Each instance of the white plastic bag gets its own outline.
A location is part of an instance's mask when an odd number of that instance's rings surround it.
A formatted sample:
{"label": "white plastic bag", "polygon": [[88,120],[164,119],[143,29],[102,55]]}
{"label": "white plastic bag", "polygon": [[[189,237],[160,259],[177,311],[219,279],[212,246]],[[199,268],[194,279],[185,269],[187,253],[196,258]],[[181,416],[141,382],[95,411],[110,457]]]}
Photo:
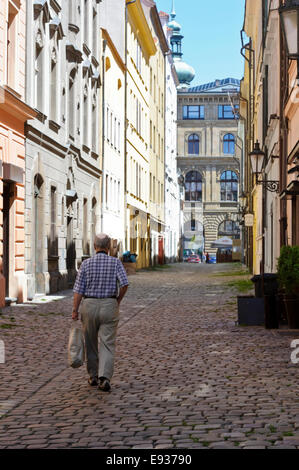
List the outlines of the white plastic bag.
{"label": "white plastic bag", "polygon": [[68,346],[68,362],[70,367],[77,368],[83,365],[85,357],[85,349],[83,332],[79,325],[73,325],[70,331]]}

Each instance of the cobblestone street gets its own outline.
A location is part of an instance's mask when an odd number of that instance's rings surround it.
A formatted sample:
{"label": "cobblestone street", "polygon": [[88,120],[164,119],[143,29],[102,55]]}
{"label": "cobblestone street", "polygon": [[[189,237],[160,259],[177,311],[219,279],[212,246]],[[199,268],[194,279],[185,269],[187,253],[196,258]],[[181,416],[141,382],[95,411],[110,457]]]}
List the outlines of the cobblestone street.
{"label": "cobblestone street", "polygon": [[299,430],[298,365],[290,363],[290,342],[295,337],[288,337],[262,327],[236,327],[237,311],[236,298],[238,291],[227,285],[231,277],[214,276],[219,272],[232,270],[232,265],[202,265],[178,264],[164,269],[144,270],[129,278],[130,284],[127,296],[121,305],[117,345],[117,354],[111,393],[105,394],[88,385],[85,366],[75,370],[67,366],[67,341],[71,324],[72,292],[63,293],[63,298],[24,305],[5,308],[0,316],[0,339],[5,342],[6,363],[0,365],[1,382],[0,399],[0,448],[260,448],[299,448]]}

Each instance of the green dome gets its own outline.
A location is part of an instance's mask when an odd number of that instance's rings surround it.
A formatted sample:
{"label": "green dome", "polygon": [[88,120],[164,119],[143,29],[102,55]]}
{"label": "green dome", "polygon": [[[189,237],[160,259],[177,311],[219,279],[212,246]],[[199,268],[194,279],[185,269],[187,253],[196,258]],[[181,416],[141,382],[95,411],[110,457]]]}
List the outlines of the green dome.
{"label": "green dome", "polygon": [[183,84],[190,85],[191,81],[193,80],[195,76],[195,72],[192,66],[188,65],[188,64],[181,60],[175,60],[174,63],[175,68],[177,73],[180,84]]}
{"label": "green dome", "polygon": [[168,23],[168,27],[174,31],[172,32],[180,32],[181,30],[181,25],[174,20],[173,20]]}

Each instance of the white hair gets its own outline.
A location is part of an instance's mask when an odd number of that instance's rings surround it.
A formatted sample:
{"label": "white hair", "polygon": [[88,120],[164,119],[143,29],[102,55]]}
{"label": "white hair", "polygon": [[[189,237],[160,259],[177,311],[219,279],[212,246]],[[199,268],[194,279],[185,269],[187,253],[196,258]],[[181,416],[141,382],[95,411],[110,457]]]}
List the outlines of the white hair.
{"label": "white hair", "polygon": [[95,247],[99,249],[109,249],[110,247],[111,240],[109,236],[108,235],[104,233],[100,233],[95,236],[94,243]]}

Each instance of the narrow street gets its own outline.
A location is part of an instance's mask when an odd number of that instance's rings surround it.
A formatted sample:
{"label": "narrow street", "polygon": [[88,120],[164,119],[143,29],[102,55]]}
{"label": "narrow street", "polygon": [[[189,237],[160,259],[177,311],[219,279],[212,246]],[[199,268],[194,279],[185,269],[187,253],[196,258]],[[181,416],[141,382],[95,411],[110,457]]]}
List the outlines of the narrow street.
{"label": "narrow street", "polygon": [[290,360],[292,338],[261,327],[236,327],[237,311],[236,298],[238,291],[226,284],[233,279],[218,273],[235,269],[230,265],[192,265],[185,263],[153,270],[141,271],[130,277],[130,289],[121,306],[116,361],[111,393],[104,394],[88,385],[85,366],[75,370],[67,366],[67,344],[71,318],[72,294],[69,290],[62,299],[17,306],[5,308],[0,316],[0,339],[5,342],[6,363],[0,365],[0,448],[221,448],[299,448],[299,431],[298,364],[292,364]]}

